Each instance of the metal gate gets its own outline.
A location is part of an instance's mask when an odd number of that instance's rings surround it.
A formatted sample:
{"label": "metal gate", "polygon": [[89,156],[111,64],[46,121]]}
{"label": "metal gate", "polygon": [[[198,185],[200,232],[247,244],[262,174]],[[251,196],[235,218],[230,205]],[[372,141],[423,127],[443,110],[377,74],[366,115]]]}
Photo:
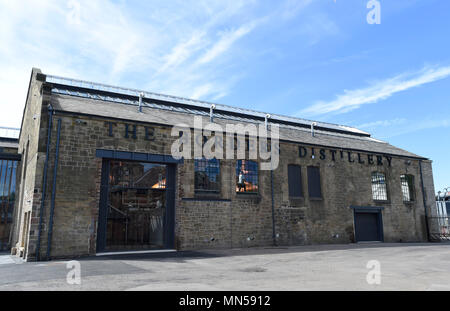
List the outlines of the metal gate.
{"label": "metal gate", "polygon": [[436,201],[436,213],[433,213],[432,216],[428,217],[429,227],[429,234],[430,240],[435,241],[450,241],[450,201]]}

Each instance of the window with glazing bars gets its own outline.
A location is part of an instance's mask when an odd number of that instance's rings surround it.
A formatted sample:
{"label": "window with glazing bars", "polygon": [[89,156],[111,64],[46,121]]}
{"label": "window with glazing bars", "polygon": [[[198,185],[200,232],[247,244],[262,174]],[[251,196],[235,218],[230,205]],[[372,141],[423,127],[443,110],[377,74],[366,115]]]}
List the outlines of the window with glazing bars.
{"label": "window with glazing bars", "polygon": [[[12,216],[14,205],[15,199],[16,175],[17,165],[17,161],[5,160],[0,160],[0,224],[6,224],[12,222]],[[0,232],[0,244],[5,241],[1,241],[7,236],[1,236],[4,233]]]}
{"label": "window with glazing bars", "polygon": [[253,193],[258,193],[258,163],[254,161],[248,160],[238,160],[236,166],[236,192]]}
{"label": "window with glazing bars", "polygon": [[377,172],[373,172],[375,173],[372,173],[372,186],[373,200],[378,201],[387,201],[388,199],[387,191],[386,180],[385,174]]}
{"label": "window with glazing bars", "polygon": [[195,191],[216,192],[220,192],[220,165],[219,160],[215,159],[199,159],[194,161],[195,179]]}
{"label": "window with glazing bars", "polygon": [[403,197],[403,201],[405,202],[409,202],[414,201],[414,176],[410,175],[401,175],[401,184]]}

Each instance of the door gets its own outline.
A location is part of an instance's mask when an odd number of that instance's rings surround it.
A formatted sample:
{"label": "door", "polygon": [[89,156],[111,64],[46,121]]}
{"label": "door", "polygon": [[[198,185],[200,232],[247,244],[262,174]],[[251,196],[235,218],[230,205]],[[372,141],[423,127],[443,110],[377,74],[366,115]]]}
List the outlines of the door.
{"label": "door", "polygon": [[170,234],[173,228],[172,212],[174,201],[171,197],[175,194],[170,190],[174,188],[168,186],[172,179],[167,176],[175,171],[168,169],[168,165],[163,164],[131,161],[111,160],[105,160],[103,165],[101,198],[99,218],[98,239],[97,251],[117,251],[152,250],[170,248],[173,235]]}
{"label": "door", "polygon": [[361,212],[355,211],[355,217],[354,215],[355,225],[355,236],[356,242],[383,241],[382,227],[381,216],[381,211],[371,212]]}

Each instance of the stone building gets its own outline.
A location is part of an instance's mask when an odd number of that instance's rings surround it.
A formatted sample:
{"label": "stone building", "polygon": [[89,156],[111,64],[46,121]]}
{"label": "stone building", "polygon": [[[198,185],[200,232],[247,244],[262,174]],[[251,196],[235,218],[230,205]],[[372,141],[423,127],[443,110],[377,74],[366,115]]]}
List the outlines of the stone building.
{"label": "stone building", "polygon": [[[367,133],[350,127],[262,113],[254,111],[209,103],[46,75],[33,68],[23,117],[18,150],[23,160],[17,170],[16,208],[11,240],[12,253],[29,260],[84,256],[119,251],[187,250],[210,248],[231,248],[279,245],[302,245],[324,243],[350,243],[364,241],[407,242],[427,240],[426,215],[434,205],[434,191],[431,161],[372,137]],[[261,170],[261,158],[194,159],[174,157],[171,148],[179,136],[172,136],[173,125],[184,124],[191,130],[195,127],[195,117],[205,124],[244,124],[265,125],[268,130],[279,127],[279,145],[270,143],[271,148],[279,149],[279,163],[275,170]],[[252,135],[244,135],[245,149],[254,141]],[[236,142],[232,152],[239,147]]]}

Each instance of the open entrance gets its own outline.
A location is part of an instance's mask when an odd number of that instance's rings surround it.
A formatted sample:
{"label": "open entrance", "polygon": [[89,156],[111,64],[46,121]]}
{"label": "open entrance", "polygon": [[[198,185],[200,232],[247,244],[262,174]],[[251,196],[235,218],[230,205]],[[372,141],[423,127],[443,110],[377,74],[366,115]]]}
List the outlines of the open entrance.
{"label": "open entrance", "polygon": [[102,173],[102,183],[97,246],[97,251],[122,251],[155,250],[173,248],[174,210],[174,175],[175,169],[169,164],[115,160],[103,160]]}

